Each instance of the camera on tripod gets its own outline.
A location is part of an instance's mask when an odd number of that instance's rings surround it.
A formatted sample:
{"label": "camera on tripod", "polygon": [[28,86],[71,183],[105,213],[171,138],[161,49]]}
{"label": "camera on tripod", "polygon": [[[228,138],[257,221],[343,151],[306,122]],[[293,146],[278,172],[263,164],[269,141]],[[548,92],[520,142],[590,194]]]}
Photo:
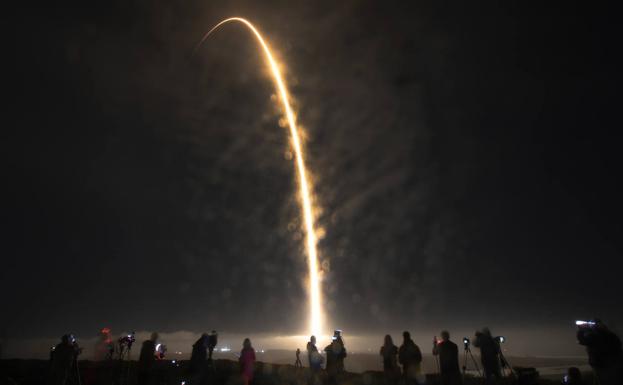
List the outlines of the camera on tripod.
{"label": "camera on tripod", "polygon": [[131,333],[121,337],[118,339],[118,343],[121,349],[126,349],[130,350],[132,346],[132,345],[136,340],[135,335],[135,331],[131,332]]}
{"label": "camera on tripod", "polygon": [[463,337],[463,341],[464,347],[466,350],[470,348],[469,347],[471,343],[470,339],[466,337]]}
{"label": "camera on tripod", "polygon": [[133,343],[136,341],[134,330],[131,333],[123,336],[118,339],[118,347],[119,345],[118,354],[119,360],[121,361],[125,359],[129,359],[130,354]]}

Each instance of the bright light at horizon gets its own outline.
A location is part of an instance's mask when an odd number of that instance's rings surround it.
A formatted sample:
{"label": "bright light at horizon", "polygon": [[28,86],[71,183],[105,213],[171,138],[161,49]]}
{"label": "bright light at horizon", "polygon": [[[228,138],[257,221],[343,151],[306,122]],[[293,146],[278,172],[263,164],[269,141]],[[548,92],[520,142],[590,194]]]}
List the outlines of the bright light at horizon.
{"label": "bright light at horizon", "polygon": [[203,43],[212,32],[224,24],[233,21],[242,23],[252,31],[262,48],[267,61],[270,66],[275,83],[280,96],[288,123],[294,149],[299,179],[299,190],[306,235],[306,247],[309,273],[308,277],[309,303],[309,333],[318,336],[322,334],[322,316],[320,282],[317,249],[317,237],[314,224],[313,206],[301,142],[299,131],[296,125],[296,119],[290,105],[287,89],[283,80],[278,66],[267,44],[257,29],[245,18],[233,17],[221,21],[203,36],[196,49]]}

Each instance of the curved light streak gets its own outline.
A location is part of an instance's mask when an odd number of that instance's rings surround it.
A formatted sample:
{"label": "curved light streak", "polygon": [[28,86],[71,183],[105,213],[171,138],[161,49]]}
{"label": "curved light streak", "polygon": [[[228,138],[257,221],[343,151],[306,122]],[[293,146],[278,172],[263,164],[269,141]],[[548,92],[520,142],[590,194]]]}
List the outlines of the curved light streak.
{"label": "curved light streak", "polygon": [[315,231],[312,201],[310,191],[310,182],[308,181],[301,141],[294,114],[290,105],[287,89],[277,64],[266,42],[258,30],[248,20],[238,17],[231,17],[220,22],[205,34],[195,48],[195,53],[205,40],[217,29],[224,24],[231,22],[239,22],[243,24],[254,34],[262,49],[269,64],[277,90],[280,96],[289,126],[292,142],[294,149],[299,179],[299,191],[306,235],[306,245],[309,275],[309,326],[311,334],[320,336],[322,331],[322,316],[319,271],[317,249],[317,237]]}

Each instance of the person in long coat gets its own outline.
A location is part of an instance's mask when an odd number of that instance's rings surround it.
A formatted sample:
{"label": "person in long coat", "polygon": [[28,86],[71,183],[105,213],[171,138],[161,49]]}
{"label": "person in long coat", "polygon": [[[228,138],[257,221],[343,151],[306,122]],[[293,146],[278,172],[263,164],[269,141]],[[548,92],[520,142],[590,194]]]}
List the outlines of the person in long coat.
{"label": "person in long coat", "polygon": [[248,385],[252,382],[254,375],[254,369],[256,358],[255,351],[251,344],[250,338],[245,338],[243,344],[243,348],[241,351],[239,361],[241,369],[244,385]]}

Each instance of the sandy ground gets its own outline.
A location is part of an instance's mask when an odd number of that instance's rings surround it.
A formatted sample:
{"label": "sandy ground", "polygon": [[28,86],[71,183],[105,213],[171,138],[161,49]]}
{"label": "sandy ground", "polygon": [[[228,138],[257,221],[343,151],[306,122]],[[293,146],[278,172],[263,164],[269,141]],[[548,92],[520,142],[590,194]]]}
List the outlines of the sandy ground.
{"label": "sandy ground", "polygon": [[[153,385],[175,385],[197,383],[205,385],[219,384],[242,385],[238,363],[232,360],[219,359],[214,362],[212,370],[206,365],[202,383],[195,375],[188,372],[188,361],[172,361],[168,360],[158,361],[150,373]],[[90,385],[108,385],[113,384],[136,385],[138,378],[138,371],[135,361],[115,361],[104,363],[98,363],[90,361],[80,361],[78,365],[80,369],[80,382],[77,381],[76,371],[72,371],[71,384]],[[44,360],[0,360],[0,383],[16,385],[41,385],[46,384],[49,378],[48,362]],[[253,385],[307,385],[310,378],[310,373],[306,368],[297,369],[290,365],[273,364],[259,361],[255,366]],[[385,385],[383,373],[378,371],[366,371],[362,373],[343,373],[338,379],[338,385]],[[560,378],[549,378],[542,376],[529,384],[547,385],[560,384]],[[417,377],[428,385],[439,385],[439,379],[433,372]],[[472,376],[467,376],[463,385],[482,384],[480,378]],[[509,377],[496,382],[496,385],[513,384],[513,379]],[[326,374],[322,373],[320,377],[321,383],[327,383]]]}
{"label": "sandy ground", "polygon": [[[560,379],[569,366],[575,366],[585,371],[589,370],[586,357],[520,357],[508,356],[507,359],[512,366],[527,367],[533,367],[537,369],[542,376],[554,376]],[[359,353],[355,352],[349,354],[345,361],[346,370],[355,373],[362,373],[366,371],[382,371],[382,363],[379,355],[368,353]],[[268,363],[277,364],[294,364],[295,360],[295,356],[294,352],[283,350],[273,350],[262,353],[258,353],[258,359]],[[423,370],[427,373],[437,373],[435,357],[430,354],[423,354]],[[227,353],[222,353],[218,352],[217,358],[232,359],[236,358],[235,353],[231,352]],[[470,357],[468,357],[467,370],[476,374],[475,368]],[[304,366],[306,366],[304,351],[300,356]],[[461,366],[465,357],[462,351],[459,358]],[[473,355],[476,361],[480,366],[480,357],[476,354]]]}

